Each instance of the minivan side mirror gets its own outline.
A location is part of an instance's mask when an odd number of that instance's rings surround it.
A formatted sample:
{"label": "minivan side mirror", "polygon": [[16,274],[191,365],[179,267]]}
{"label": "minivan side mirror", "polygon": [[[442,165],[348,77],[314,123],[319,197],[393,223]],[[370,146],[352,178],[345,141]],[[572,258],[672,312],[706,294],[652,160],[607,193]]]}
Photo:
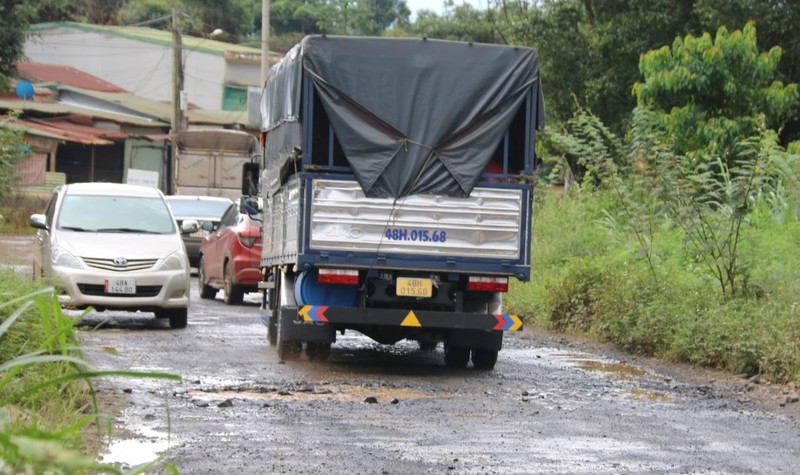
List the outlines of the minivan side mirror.
{"label": "minivan side mirror", "polygon": [[181,227],[181,234],[191,234],[196,232],[200,230],[200,225],[197,220],[187,219],[182,222]]}
{"label": "minivan side mirror", "polygon": [[47,230],[46,217],[44,214],[33,214],[30,216],[29,225],[32,227],[38,229]]}
{"label": "minivan side mirror", "polygon": [[242,174],[241,195],[246,196],[257,196],[259,192],[260,167],[258,163],[251,163],[243,163]]}

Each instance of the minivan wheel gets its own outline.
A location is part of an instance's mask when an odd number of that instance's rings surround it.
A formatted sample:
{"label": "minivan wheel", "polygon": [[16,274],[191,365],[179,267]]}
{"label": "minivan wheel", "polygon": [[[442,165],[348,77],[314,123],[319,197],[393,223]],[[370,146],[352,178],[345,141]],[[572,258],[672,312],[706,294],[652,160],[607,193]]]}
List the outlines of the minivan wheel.
{"label": "minivan wheel", "polygon": [[198,266],[198,273],[199,293],[201,298],[206,299],[214,299],[216,295],[217,290],[210,286],[206,284],[206,279],[204,267],[204,257],[201,255],[199,259]]}
{"label": "minivan wheel", "polygon": [[174,309],[161,309],[155,311],[155,317],[161,319],[168,318],[170,327],[174,329],[181,329],[186,327],[188,322],[188,308],[176,308]]}
{"label": "minivan wheel", "polygon": [[242,303],[244,294],[243,289],[241,286],[234,284],[234,279],[232,266],[229,262],[225,264],[224,273],[224,291],[225,293],[224,302],[229,305],[237,305]]}

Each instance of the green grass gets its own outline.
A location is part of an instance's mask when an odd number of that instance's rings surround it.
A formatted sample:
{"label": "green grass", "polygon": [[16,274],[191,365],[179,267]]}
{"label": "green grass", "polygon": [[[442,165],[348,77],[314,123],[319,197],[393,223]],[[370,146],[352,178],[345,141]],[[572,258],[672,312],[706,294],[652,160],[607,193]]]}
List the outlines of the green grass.
{"label": "green grass", "polygon": [[532,280],[528,283],[514,283],[505,303],[509,310],[524,316],[526,324],[589,336],[634,353],[728,370],[736,373],[759,374],[775,382],[800,381],[800,224],[795,220],[755,219],[743,230],[739,257],[745,271],[742,277],[742,292],[734,299],[721,298],[717,282],[684,251],[682,233],[665,225],[653,234],[654,273],[643,258],[639,244],[619,226],[609,225],[608,218],[617,205],[609,193],[585,191],[578,195],[539,194],[535,211],[532,248]]}
{"label": "green grass", "polygon": [[44,213],[48,203],[47,199],[31,196],[16,194],[15,195],[4,197],[0,203],[0,214],[4,217],[0,222],[0,233],[23,234],[32,234],[36,231],[29,224],[29,219],[31,214]]}
{"label": "green grass", "polygon": [[[84,360],[73,328],[79,319],[63,315],[52,288],[43,288],[14,276],[10,271],[0,270],[0,372],[0,473],[124,473],[117,467],[98,463],[94,454],[86,446],[85,441],[91,430],[101,436],[101,428],[110,428],[109,419],[101,414],[93,384],[94,378],[107,376],[150,377],[172,379],[180,379],[176,376],[159,373],[144,374],[125,371],[93,371]],[[144,464],[126,473],[141,473],[153,464]],[[175,473],[175,468],[166,464],[165,468]]]}

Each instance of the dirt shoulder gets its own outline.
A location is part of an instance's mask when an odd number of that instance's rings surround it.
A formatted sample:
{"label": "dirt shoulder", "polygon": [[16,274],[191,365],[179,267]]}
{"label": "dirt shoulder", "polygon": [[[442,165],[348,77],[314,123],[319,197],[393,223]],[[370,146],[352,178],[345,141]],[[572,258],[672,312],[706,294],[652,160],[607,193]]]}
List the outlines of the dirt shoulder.
{"label": "dirt shoulder", "polygon": [[800,421],[800,402],[798,402],[798,388],[796,383],[782,384],[775,384],[762,380],[759,376],[749,377],[719,370],[666,361],[659,359],[633,355],[617,349],[610,345],[577,336],[553,332],[537,328],[526,328],[521,338],[533,341],[542,346],[574,349],[574,350],[607,355],[621,362],[644,368],[674,380],[708,389],[711,394],[753,404],[759,409],[782,415]]}

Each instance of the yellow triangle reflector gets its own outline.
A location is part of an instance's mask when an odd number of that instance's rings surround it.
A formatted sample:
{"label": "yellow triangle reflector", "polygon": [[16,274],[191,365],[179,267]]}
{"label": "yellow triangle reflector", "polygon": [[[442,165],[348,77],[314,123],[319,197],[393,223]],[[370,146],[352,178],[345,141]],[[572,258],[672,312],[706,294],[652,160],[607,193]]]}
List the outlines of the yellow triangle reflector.
{"label": "yellow triangle reflector", "polygon": [[401,326],[410,327],[420,327],[422,326],[413,311],[410,311],[401,323]]}

